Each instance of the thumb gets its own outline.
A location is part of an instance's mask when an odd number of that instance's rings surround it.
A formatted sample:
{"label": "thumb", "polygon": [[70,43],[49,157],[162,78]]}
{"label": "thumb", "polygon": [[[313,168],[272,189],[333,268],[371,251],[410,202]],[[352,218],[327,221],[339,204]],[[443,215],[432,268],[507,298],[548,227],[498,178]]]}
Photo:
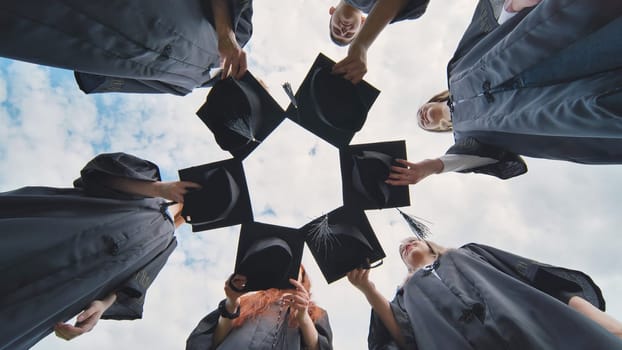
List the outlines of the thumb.
{"label": "thumb", "polygon": [[92,316],[97,312],[97,308],[92,304],[90,306],[77,316],[77,320],[78,322],[82,322],[86,320]]}

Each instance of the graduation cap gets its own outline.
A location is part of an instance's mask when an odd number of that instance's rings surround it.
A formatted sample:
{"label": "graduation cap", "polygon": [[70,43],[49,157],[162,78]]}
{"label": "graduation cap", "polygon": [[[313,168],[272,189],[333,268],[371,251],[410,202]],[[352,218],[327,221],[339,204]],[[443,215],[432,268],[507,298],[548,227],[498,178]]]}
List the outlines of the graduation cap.
{"label": "graduation cap", "polygon": [[355,206],[365,209],[375,209],[410,206],[410,199],[408,186],[394,186],[386,183],[392,165],[403,166],[393,160],[398,159],[406,159],[406,150],[405,141],[384,142],[353,145],[340,149],[340,158],[343,194],[343,201],[345,206]]}
{"label": "graduation cap", "polygon": [[281,122],[286,117],[283,110],[251,73],[247,71],[241,79],[237,80],[231,77],[218,81],[211,89],[204,104],[196,113],[213,133],[216,141],[223,150],[228,151],[236,158],[243,159],[255,149]]}
{"label": "graduation cap", "polygon": [[360,267],[369,268],[381,265],[370,266],[386,256],[367,218],[362,209],[345,207],[345,206],[335,210],[312,221],[300,229],[305,235],[305,240],[326,280],[331,283],[345,276],[347,272]]}
{"label": "graduation cap", "polygon": [[339,148],[349,144],[355,133],[361,129],[366,120],[368,112],[380,92],[364,80],[355,85],[341,76],[330,73],[335,62],[320,53],[316,59],[307,75],[295,95],[290,90],[288,94],[292,102],[286,111],[287,117],[331,144]]}
{"label": "graduation cap", "polygon": [[304,242],[304,235],[292,228],[254,222],[243,224],[240,234],[234,273],[245,275],[247,279],[245,291],[263,290],[271,288],[286,289],[296,288],[289,283],[288,278],[297,279],[301,262]]}
{"label": "graduation cap", "polygon": [[186,221],[192,225],[194,232],[244,223],[253,221],[253,215],[246,180],[241,162],[236,159],[226,160],[179,170],[179,176],[181,180],[194,182],[200,184],[202,189],[189,191],[184,197],[184,205],[182,211],[182,215]]}

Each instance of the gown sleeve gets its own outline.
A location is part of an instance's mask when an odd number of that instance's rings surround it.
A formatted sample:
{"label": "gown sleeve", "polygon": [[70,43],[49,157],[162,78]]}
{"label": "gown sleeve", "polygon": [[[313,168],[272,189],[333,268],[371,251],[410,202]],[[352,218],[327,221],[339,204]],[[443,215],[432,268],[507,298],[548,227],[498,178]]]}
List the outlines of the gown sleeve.
{"label": "gown sleeve", "polygon": [[446,152],[446,154],[471,155],[487,158],[496,159],[496,163],[489,164],[474,168],[457,171],[463,173],[467,173],[472,172],[495,176],[501,179],[506,179],[521,175],[527,172],[527,166],[523,159],[518,155],[507,151],[492,145],[484,144],[471,137],[466,137],[468,138],[456,140],[455,144]]}
{"label": "gown sleeve", "polygon": [[102,315],[102,319],[127,320],[138,319],[142,318],[143,308],[147,290],[161,270],[177,245],[176,239],[174,237],[166,249],[160,253],[144,267],[138,271],[129,279],[117,288],[117,298],[114,304]]}
{"label": "gown sleeve", "polygon": [[151,162],[125,153],[105,153],[97,156],[87,163],[81,171],[81,177],[74,181],[74,187],[83,189],[89,195],[99,197],[105,197],[117,199],[139,199],[144,197],[137,195],[120,192],[104,185],[101,180],[104,176],[112,176],[144,181],[160,181],[161,179],[158,166]]}
{"label": "gown sleeve", "polygon": [[138,93],[167,93],[182,96],[188,94],[190,90],[160,81],[106,76],[75,71],[74,76],[79,87],[85,94],[98,93],[115,92]]}
{"label": "gown sleeve", "polygon": [[429,3],[429,0],[409,0],[406,4],[404,8],[400,11],[391,22],[392,23],[398,22],[404,20],[409,20],[416,19],[422,16],[425,12]]}
{"label": "gown sleeve", "polygon": [[332,330],[328,318],[328,314],[324,311],[323,315],[315,321],[315,327],[318,333],[319,349],[324,350],[333,350],[332,341]]}
{"label": "gown sleeve", "polygon": [[528,259],[499,249],[484,245],[471,243],[461,247],[474,253],[486,261],[497,269],[567,304],[569,300],[572,296],[580,296],[601,310],[605,311],[605,302],[600,289],[587,274],[579,271],[553,266]]}
{"label": "gown sleeve", "polygon": [[202,319],[199,322],[188,338],[186,342],[186,350],[200,350],[211,349],[212,345],[214,332],[218,322],[220,315],[218,310],[214,310]]}
{"label": "gown sleeve", "polygon": [[[397,344],[393,339],[391,335],[378,315],[372,310],[368,338],[368,348],[371,350],[400,350]],[[408,349],[414,350],[418,350],[415,340],[410,320],[404,308],[401,306],[403,290],[401,288],[390,303],[391,310],[401,331]]]}

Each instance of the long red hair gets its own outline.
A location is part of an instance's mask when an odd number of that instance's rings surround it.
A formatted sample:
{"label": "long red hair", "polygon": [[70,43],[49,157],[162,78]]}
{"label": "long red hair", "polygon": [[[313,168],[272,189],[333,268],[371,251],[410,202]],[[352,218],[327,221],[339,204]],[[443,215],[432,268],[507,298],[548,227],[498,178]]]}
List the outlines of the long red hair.
{"label": "long red hair", "polygon": [[[232,321],[233,327],[238,327],[244,324],[245,320],[252,319],[266,311],[274,303],[280,300],[284,294],[296,292],[293,290],[283,290],[273,289],[264,290],[242,296],[240,299],[240,316]],[[308,308],[308,312],[310,317],[314,322],[318,319],[323,316],[324,311],[311,300]],[[302,264],[300,268],[299,280],[311,296],[311,282],[306,273]],[[292,327],[299,327],[295,317],[290,317],[289,324]]]}

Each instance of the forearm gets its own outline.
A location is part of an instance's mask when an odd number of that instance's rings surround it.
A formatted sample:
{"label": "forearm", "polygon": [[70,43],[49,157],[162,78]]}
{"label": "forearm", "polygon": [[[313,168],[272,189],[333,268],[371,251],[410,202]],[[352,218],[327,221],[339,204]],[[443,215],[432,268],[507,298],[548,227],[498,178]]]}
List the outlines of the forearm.
{"label": "forearm", "polygon": [[400,10],[404,8],[408,0],[379,0],[367,17],[364,24],[359,33],[353,41],[352,45],[360,45],[368,49],[383,29],[396,17]]}
{"label": "forearm", "polygon": [[363,292],[373,310],[380,319],[400,348],[406,348],[405,341],[398,324],[393,314],[389,301],[380,294],[378,290],[373,288]]}
{"label": "forearm", "polygon": [[226,36],[228,36],[233,33],[231,16],[229,6],[226,0],[211,0],[212,11],[213,11],[216,30],[217,34],[219,38]]}
{"label": "forearm", "polygon": [[622,323],[607,314],[594,306],[583,298],[577,296],[573,296],[568,303],[569,306],[590,319],[597,323],[610,332],[619,337],[622,338]]}
{"label": "forearm", "polygon": [[308,314],[309,313],[305,313],[305,316],[303,320],[299,322],[299,328],[302,335],[302,339],[305,345],[305,349],[314,350],[319,350],[319,338],[318,340],[319,335],[312,320]]}
{"label": "forearm", "polygon": [[112,176],[107,176],[101,181],[107,186],[121,192],[149,197],[162,197],[161,188],[161,182],[155,181],[145,181]]}
{"label": "forearm", "polygon": [[[232,321],[234,320],[220,316],[216,327],[214,331],[212,346],[214,349],[221,344],[231,331],[233,327]],[[240,307],[239,300],[233,301],[227,299],[225,306],[228,312],[232,314]]]}

